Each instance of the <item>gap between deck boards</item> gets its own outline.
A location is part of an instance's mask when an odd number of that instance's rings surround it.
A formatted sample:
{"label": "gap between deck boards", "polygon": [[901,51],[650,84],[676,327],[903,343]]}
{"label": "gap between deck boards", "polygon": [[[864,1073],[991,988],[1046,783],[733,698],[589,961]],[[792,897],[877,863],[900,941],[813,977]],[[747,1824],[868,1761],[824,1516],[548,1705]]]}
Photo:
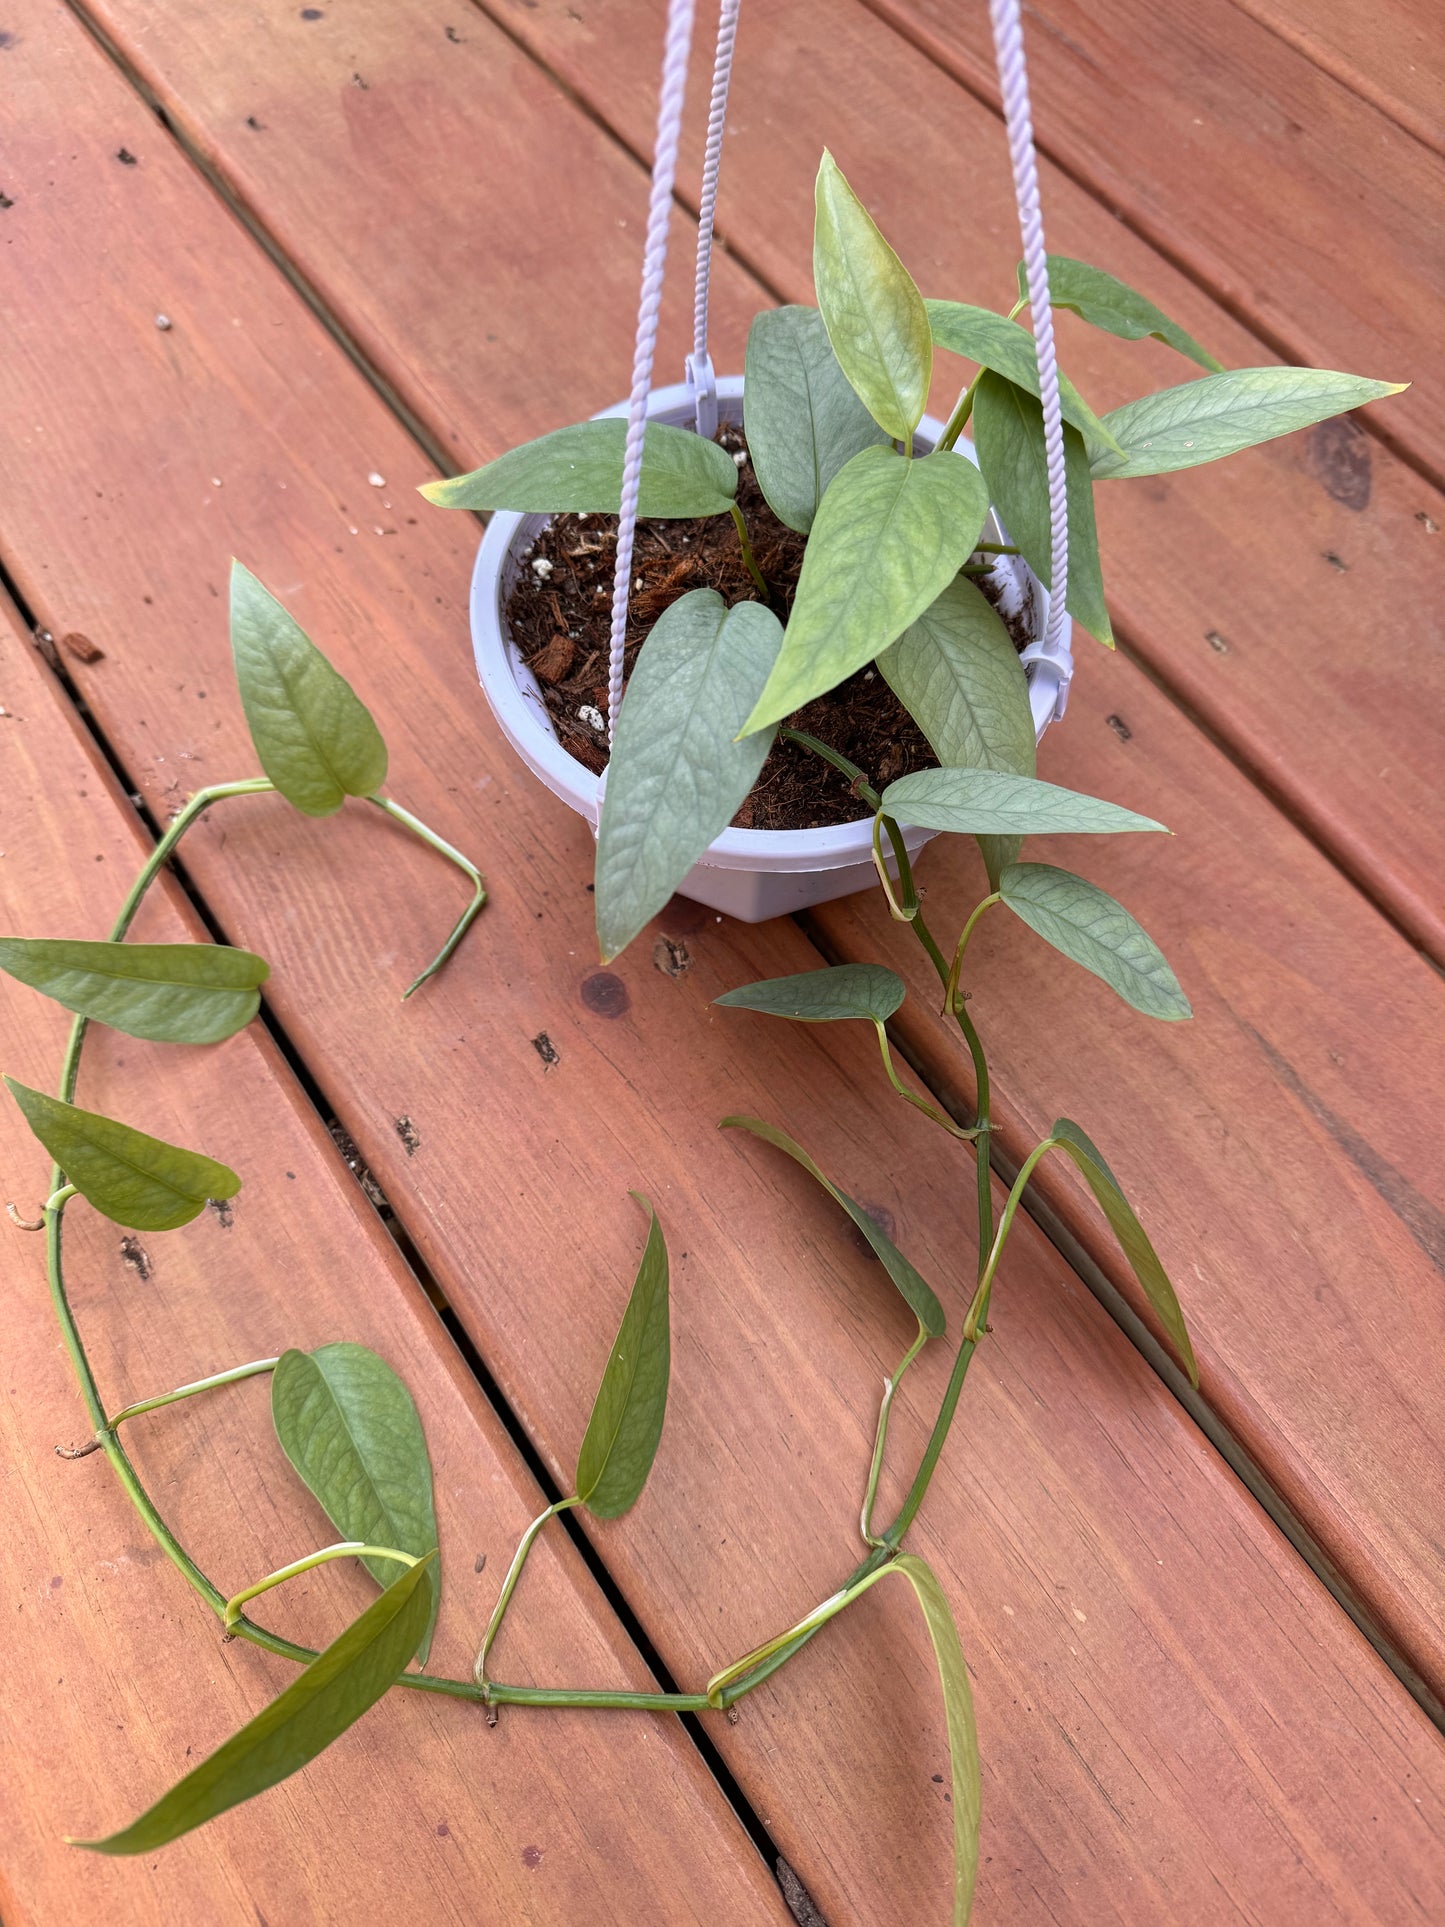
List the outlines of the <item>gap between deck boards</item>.
{"label": "gap between deck boards", "polygon": [[[1035,1190],[1023,1208],[1175,1398],[1207,1440],[1437,1728],[1445,1734],[1445,1705],[1376,1624],[1277,1487],[1184,1379],[1104,1272]],[[124,52],[78,0],[64,2],[209,189],[258,244],[429,461],[446,472],[454,463],[249,206],[232,191],[223,174],[175,122]],[[1165,695],[1413,948],[1421,945],[1367,886],[1274,791],[1237,749],[1201,720],[1168,679],[1120,636],[1120,648]],[[651,163],[482,0],[468,1],[527,61],[550,79],[619,152],[646,171]],[[1256,318],[1238,311],[1192,269],[1138,229],[1041,144],[1041,150],[1068,178],[1275,353],[1288,355]],[[573,1519],[563,1521],[633,1642],[656,1673],[666,1673],[630,1606]],[[504,1400],[469,1338],[464,1354],[490,1402],[545,1490],[554,1486],[516,1414]],[[776,1846],[701,1729],[693,1735],[721,1788],[761,1850],[777,1854]],[[268,1011],[267,1027],[323,1119],[335,1114],[322,1084]],[[138,789],[68,677],[61,682],[101,754],[133,797]],[[397,1229],[387,1228],[434,1301],[446,1307],[446,1298],[418,1256],[403,1216],[393,1205]],[[867,8],[916,50],[928,54],[884,0],[863,0]],[[728,252],[775,302],[782,294],[744,251],[730,245]],[[930,1082],[926,1066],[895,1035],[893,1042],[923,1084],[946,1107],[950,1099]],[[812,920],[805,913],[791,919],[821,958],[830,959]],[[181,871],[181,884],[210,929],[223,935],[223,929]],[[0,568],[0,584],[35,630],[29,606]],[[948,76],[996,115],[996,106],[959,72]],[[1011,1161],[996,1151],[991,1165],[1006,1184],[1016,1175]],[[1417,474],[1420,467],[1375,430],[1380,441]],[[696,208],[679,190],[674,205],[695,221]]]}

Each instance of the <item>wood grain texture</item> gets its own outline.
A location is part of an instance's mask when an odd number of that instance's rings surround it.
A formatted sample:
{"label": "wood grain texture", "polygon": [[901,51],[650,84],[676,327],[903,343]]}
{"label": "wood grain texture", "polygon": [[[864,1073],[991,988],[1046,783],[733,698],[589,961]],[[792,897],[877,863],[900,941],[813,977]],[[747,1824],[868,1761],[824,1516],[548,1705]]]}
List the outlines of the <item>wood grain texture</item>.
{"label": "wood grain texture", "polygon": [[[397,1915],[439,1922],[475,1920],[479,1892],[502,1919],[788,1920],[772,1878],[685,1734],[669,1719],[605,1723],[578,1713],[545,1714],[532,1734],[458,1703],[395,1692],[299,1777],[143,1863],[108,1860],[66,1847],[62,1834],[93,1837],[124,1824],[295,1676],[294,1665],[220,1638],[220,1627],[154,1545],[100,1456],[65,1463],[52,1448],[83,1436],[84,1412],[46,1296],[43,1241],[3,1224],[7,1371],[0,1408],[5,1530],[0,1579],[8,1625],[0,1739],[9,1765],[0,1816],[0,1904],[13,1927],[69,1921],[348,1922]],[[67,1212],[66,1264],[78,1318],[109,1410],[248,1359],[345,1337],[372,1345],[400,1371],[419,1402],[435,1470],[445,1592],[432,1670],[464,1676],[517,1535],[546,1502],[290,1073],[254,1028],[214,1050],[156,1048],[96,1027],[87,1043],[79,1100],[229,1159],[245,1180],[235,1204],[176,1233],[127,1237],[79,1203]],[[148,847],[25,637],[0,610],[0,790],[6,798],[0,924],[26,935],[100,935]],[[182,1544],[229,1591],[337,1535],[281,1457],[262,1379],[127,1422],[124,1439]],[[550,1682],[653,1684],[615,1617],[559,1531],[540,1545],[507,1637],[511,1662]],[[374,1590],[362,1575],[332,1565],[269,1596],[258,1618],[314,1645],[331,1639]],[[37,1086],[54,1085],[69,1019],[57,1006],[6,979],[0,998],[5,1068]],[[8,1100],[0,1111],[4,1191],[30,1212],[44,1192],[49,1163]],[[143,913],[137,936],[166,942],[205,935],[169,891]]]}
{"label": "wood grain texture", "polygon": [[1437,152],[1445,151],[1445,68],[1440,57],[1439,23],[1431,8],[1413,0],[1377,0],[1366,12],[1340,0],[1239,0],[1245,11],[1346,86],[1352,89]]}
{"label": "wood grain texture", "polygon": [[[276,1012],[439,1275],[550,1465],[569,1470],[637,1250],[629,1183],[650,1191],[676,1255],[674,1397],[654,1478],[636,1513],[595,1536],[670,1667],[689,1681],[814,1603],[847,1569],[877,1386],[910,1334],[845,1225],[801,1176],[712,1131],[724,1110],[753,1109],[797,1132],[846,1185],[883,1210],[959,1316],[959,1154],[900,1104],[887,1109],[864,1036],[755,1030],[708,1007],[721,988],[817,961],[794,927],[741,930],[679,903],[663,922],[690,960],[680,978],[655,967],[645,939],[609,974],[593,967],[587,833],[525,776],[483,716],[461,638],[471,532],[458,518],[394,516],[392,536],[348,536],[369,468],[404,482],[424,472],[406,438],[177,157],[156,146],[116,190],[109,141],[135,143],[150,124],[89,46],[37,5],[26,123],[61,184],[28,234],[27,264],[109,239],[83,314],[55,302],[7,364],[8,404],[30,419],[23,520],[9,530],[5,556],[49,627],[83,630],[107,651],[84,675],[87,699],[149,797],[246,762],[226,661],[220,558],[236,547],[290,603],[384,720],[397,794],[488,864],[494,897],[472,941],[396,1025],[394,998],[447,921],[435,863],[353,811],[315,826],[268,802],[200,830],[189,868],[229,936],[273,957]],[[1433,1731],[1050,1248],[1024,1224],[998,1295],[998,1325],[916,1543],[944,1574],[978,1678],[987,1811],[982,1920],[1426,1920],[1439,1909],[1440,1750]],[[945,1739],[925,1636],[907,1601],[883,1589],[717,1733],[719,1747],[834,1925],[894,1917],[941,1921],[948,1891]],[[908,1461],[946,1359],[923,1363],[896,1421],[898,1463]],[[105,128],[62,174],[63,118]],[[506,1658],[520,1676],[543,1663],[519,1626]],[[155,337],[151,291],[160,286],[176,326]],[[74,497],[74,476],[99,477],[100,496]],[[517,1718],[516,1745],[544,1744]]]}
{"label": "wood grain texture", "polygon": [[[1445,817],[1434,801],[1445,656],[1445,498],[1349,418],[1198,471],[1099,488],[1098,510],[1106,595],[1119,634],[1359,883],[1438,959],[1445,959]],[[1014,299],[1018,237],[1005,146],[994,114],[855,0],[752,6],[740,37],[719,211],[727,244],[785,300],[811,300],[812,180],[826,142],[927,292],[1001,307]],[[650,152],[655,84],[652,13],[570,0],[495,0],[500,17],[638,152]],[[1105,266],[1145,291],[1231,366],[1268,364],[1273,352],[1055,166],[1042,171],[1051,247]],[[1064,365],[1098,409],[1191,377],[1191,366],[1157,343],[1123,343],[1061,317]],[[165,55],[170,37],[142,31],[156,0],[105,0],[107,18],[130,23],[126,44],[193,123],[217,128],[244,44],[190,63]],[[371,300],[358,246],[346,251],[333,228],[304,236],[304,261],[346,261],[331,281],[344,314]],[[692,133],[684,146],[684,185],[693,189],[705,97],[703,48],[694,60]],[[494,454],[492,411],[474,388],[464,414],[477,445]],[[966,364],[941,355],[933,401],[946,414]],[[265,182],[269,206],[290,204],[294,165],[276,163]],[[1416,408],[1415,390],[1369,411],[1374,422]],[[438,377],[388,370],[404,394]],[[1352,299],[1353,276],[1331,273],[1337,303]],[[899,140],[899,102],[908,102],[907,141]],[[1080,641],[1085,676],[1098,655]],[[250,159],[225,140],[232,165]],[[1401,690],[1437,693],[1402,702]]]}
{"label": "wood grain texture", "polygon": [[[1423,145],[1348,84],[1306,57],[1232,0],[1156,10],[1141,0],[1049,0],[1030,14],[1029,61],[1035,122],[1048,155],[1294,361],[1415,383],[1409,407],[1371,415],[1374,429],[1439,484],[1444,478],[1445,383],[1438,376],[1434,320],[1445,300],[1445,255],[1437,238],[1445,194],[1445,156]],[[981,95],[997,101],[993,54],[987,30],[967,32],[946,0],[877,0],[878,10]],[[1377,37],[1385,23],[1370,13],[1370,33]]]}

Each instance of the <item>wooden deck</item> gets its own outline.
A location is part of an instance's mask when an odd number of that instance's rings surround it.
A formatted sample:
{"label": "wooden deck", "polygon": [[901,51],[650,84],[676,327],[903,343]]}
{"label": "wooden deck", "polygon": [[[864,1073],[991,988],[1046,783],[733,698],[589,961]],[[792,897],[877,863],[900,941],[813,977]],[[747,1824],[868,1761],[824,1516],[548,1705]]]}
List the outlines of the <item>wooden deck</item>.
{"label": "wooden deck", "polygon": [[[92,1218],[76,1241],[77,1311],[115,1404],[293,1342],[370,1341],[418,1393],[434,1456],[447,1579],[437,1662],[464,1667],[516,1536],[572,1462],[638,1244],[630,1185],[658,1202],[676,1256],[672,1408],[651,1486],[631,1516],[546,1535],[504,1635],[516,1678],[689,1685],[824,1597],[846,1568],[878,1382],[907,1340],[828,1203],[713,1126],[730,1110],[773,1118],[894,1220],[926,1275],[956,1275],[959,1166],[922,1121],[893,1115],[881,1171],[866,1039],[717,1016],[721,989],[835,959],[913,960],[869,896],[751,929],[676,902],[659,922],[692,959],[675,977],[636,944],[596,996],[588,832],[527,776],[494,729],[472,673],[465,605],[475,526],[417,505],[412,486],[609,402],[627,386],[660,27],[658,0],[337,0],[205,10],[170,0],[13,0],[0,25],[0,223],[7,323],[0,386],[0,920],[19,933],[101,936],[149,837],[186,793],[255,768],[230,678],[223,591],[233,552],[273,585],[377,713],[392,748],[390,790],[483,864],[493,896],[454,965],[402,1011],[397,995],[448,921],[450,880],[422,850],[350,814],[318,826],[261,797],[199,827],[145,934],[216,931],[269,957],[268,1018],[215,1055],[97,1035],[80,1097],[120,1111],[144,1087],[154,1130],[225,1156],[246,1180],[230,1226],[209,1213],[138,1261]],[[985,1783],[980,1922],[1423,1923],[1445,1919],[1445,1315],[1445,1166],[1438,1121],[1445,951],[1442,315],[1445,57],[1424,0],[1391,0],[1369,38],[1342,0],[1042,1],[1027,12],[1051,244],[1123,274],[1235,366],[1289,356],[1416,384],[1399,402],[1206,470],[1102,494],[1105,571],[1120,651],[1087,650],[1043,772],[1169,821],[1176,840],[1112,839],[1091,861],[1171,953],[1197,1021],[1151,1028],[999,927],[978,940],[1007,1167],[1063,1111],[1105,1144],[1181,1289],[1203,1370],[1197,1397],[1160,1363],[1104,1227],[1067,1172],[1050,1171],[1007,1259],[989,1347],[915,1537],[946,1582],[975,1678]],[[101,1460],[55,1457],[86,1425],[45,1299],[39,1242],[0,1226],[4,1314],[0,1913],[9,1927],[71,1922],[785,1922],[781,1854],[832,1927],[947,1918],[946,1741],[926,1633],[880,1588],[730,1719],[479,1710],[395,1693],[306,1773],[152,1859],[104,1862],[62,1844],[119,1826],[277,1689],[289,1668],[219,1634],[146,1538]],[[756,307],[810,296],[810,179],[827,141],[929,291],[995,303],[1010,287],[1017,242],[982,19],[935,0],[747,0],[725,165],[716,297],[719,366],[736,367]],[[315,1543],[320,1516],[283,1466],[257,1385],[134,1422],[136,1459],[203,1565],[238,1585]],[[65,1032],[56,1008],[13,985],[0,990],[5,1069],[51,1085]],[[1099,407],[1134,393],[1165,353],[1069,327],[1067,365]],[[681,368],[704,59],[699,58],[660,368]],[[324,1640],[366,1595],[333,1566],[279,1595],[273,1623]],[[920,995],[898,1031],[924,1085],[966,1102],[957,1059]],[[11,1109],[0,1111],[3,1195],[33,1204],[45,1167]],[[948,1360],[921,1361],[894,1420],[900,1464],[919,1444]],[[332,1142],[338,1121],[390,1201],[388,1230]],[[33,630],[90,637],[103,657],[47,668]],[[962,906],[963,856],[934,847],[923,880]]]}

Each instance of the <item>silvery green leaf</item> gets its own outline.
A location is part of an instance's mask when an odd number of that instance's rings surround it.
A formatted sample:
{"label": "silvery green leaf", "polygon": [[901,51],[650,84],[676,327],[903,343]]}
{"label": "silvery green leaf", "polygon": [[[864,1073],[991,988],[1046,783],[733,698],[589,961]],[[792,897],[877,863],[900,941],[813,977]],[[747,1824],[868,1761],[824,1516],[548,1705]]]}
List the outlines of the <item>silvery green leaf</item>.
{"label": "silvery green leaf", "polygon": [[1139,1220],[1098,1149],[1078,1125],[1067,1119],[1058,1119],[1050,1134],[1055,1146],[1065,1151],[1083,1174],[1186,1371],[1192,1385],[1199,1387],[1199,1373],[1184,1317],[1170,1281]]}
{"label": "silvery green leaf", "polygon": [[233,1170],[203,1155],[159,1140],[111,1118],[88,1111],[24,1085],[8,1076],[3,1079],[33,1132],[72,1185],[101,1213],[129,1230],[158,1231],[176,1228],[196,1217],[210,1199],[227,1200],[238,1192],[242,1182]]}
{"label": "silvery green leaf", "polygon": [[626,1512],[642,1492],[659,1444],[665,1415],[670,1369],[669,1275],[667,1250],[659,1221],[646,1200],[633,1194],[649,1211],[650,1225],[645,1249],[595,1401],[578,1458],[576,1489],[581,1501],[598,1518],[615,1518]]}
{"label": "silvery green leaf", "polygon": [[295,1678],[274,1701],[182,1779],[127,1828],[101,1840],[70,1842],[110,1856],[150,1853],[282,1781],[315,1758],[380,1699],[405,1668],[427,1627],[431,1558],[403,1572],[363,1613]]}
{"label": "silvery green leaf", "polygon": [[[420,1418],[407,1387],[384,1360],[359,1343],[336,1342],[305,1352],[291,1348],[281,1355],[271,1377],[272,1420],[282,1449],[344,1540],[390,1547],[420,1558],[438,1547],[431,1466]],[[425,1667],[440,1597],[440,1567],[432,1564],[432,1607],[417,1653]],[[389,1585],[396,1572],[395,1562],[369,1558],[364,1563],[381,1586]]]}
{"label": "silvery green leaf", "polygon": [[[1108,272],[1073,258],[1050,254],[1047,260],[1052,307],[1071,310],[1093,326],[1127,340],[1155,337],[1211,372],[1222,372],[1222,364],[1150,301]],[[1021,261],[1018,272],[1020,299],[1028,299],[1027,274]]]}
{"label": "silvery green leaf", "polygon": [[863,1019],[877,1024],[886,1023],[903,1002],[906,991],[901,977],[879,965],[844,964],[776,979],[765,980],[730,991],[714,1000],[720,1006],[750,1009],[803,1022],[822,1022],[843,1019]]}
{"label": "silvery green leaf", "polygon": [[1165,831],[1162,824],[1112,803],[1028,777],[982,769],[939,769],[916,772],[889,785],[882,797],[883,811],[898,820],[925,828],[974,835],[1009,835]]}
{"label": "silvery green leaf", "polygon": [[[618,417],[574,424],[528,442],[467,475],[425,484],[420,492],[435,505],[452,508],[556,514],[566,512],[619,513],[627,423]],[[638,514],[645,519],[688,519],[728,512],[737,490],[737,469],[729,454],[715,443],[688,430],[650,420],[645,429]]]}
{"label": "silvery green leaf", "polygon": [[1120,406],[1105,416],[1105,424],[1128,452],[1124,459],[1104,453],[1093,456],[1093,473],[1100,478],[1126,478],[1171,472],[1213,461],[1401,391],[1409,384],[1393,384],[1333,371],[1286,367],[1267,367],[1215,373]]}
{"label": "silvery green leaf", "polygon": [[765,685],[782,641],[782,626],[769,609],[751,600],[728,608],[716,592],[703,588],[682,596],[660,616],[637,658],[618,719],[601,814],[595,873],[596,922],[603,961],[611,961],[667,902],[712,841],[726,828],[755,783],[773,741],[771,728],[736,740]]}
{"label": "silvery green leaf", "polygon": [[226,1039],[254,1018],[269,968],[264,958],[217,943],[147,944],[48,939],[0,938],[0,970],[48,995],[65,1008],[131,1036],[156,1041],[206,1045]]}
{"label": "silvery green leaf", "polygon": [[1052,865],[1019,862],[1004,870],[1000,882],[1001,898],[1032,930],[1064,955],[1102,979],[1136,1010],[1166,1022],[1190,1018],[1192,1009],[1168,963],[1150,937],[1124,907],[1095,884]]}
{"label": "silvery green leaf", "polygon": [[757,480],[774,514],[786,525],[805,535],[811,528],[823,493],[839,469],[857,452],[887,439],[843,373],[816,308],[788,306],[759,313],[751,325],[746,354],[744,405],[748,449]]}
{"label": "silvery green leaf", "polygon": [[382,786],[387,774],[387,749],[370,714],[351,687],[308,638],[276,598],[239,562],[233,562],[231,576],[231,641],[237,679],[250,733],[266,775],[291,804],[310,816],[328,815],[340,808],[347,795],[364,796]]}
{"label": "silvery green leaf", "polygon": [[[1047,588],[1052,584],[1051,522],[1042,407],[1034,397],[996,374],[984,373],[976,390],[972,422],[975,446],[993,504],[1011,539]],[[1065,425],[1064,435],[1068,522],[1068,610],[1091,634],[1112,647],[1112,631],[1103,593],[1089,459],[1083,440],[1074,429]]]}
{"label": "silvery green leaf", "polygon": [[[1004,377],[1037,398],[1039,389],[1036,349],[1031,331],[1019,323],[986,309],[963,303],[934,300],[925,303],[934,340],[938,346],[957,353]],[[1115,440],[1107,426],[1085,402],[1068,378],[1060,372],[1060,396],[1064,419],[1081,432],[1091,447],[1113,450]]]}
{"label": "silvery green leaf", "polygon": [[1025,672],[1007,628],[977,586],[965,577],[956,577],[891,647],[878,656],[878,668],[921,729],[944,767],[979,767],[1034,775],[1036,744]]}
{"label": "silvery green leaf", "polygon": [[759,1119],[731,1115],[721,1120],[720,1129],[743,1128],[786,1153],[820,1184],[850,1217],[929,1336],[938,1337],[945,1333],[945,1316],[935,1293],[869,1212],[831,1181],[804,1149],[783,1131]]}
{"label": "silvery green leaf", "polygon": [[923,300],[914,282],[842,175],[830,153],[825,150],[815,188],[814,276],[818,305],[839,364],[871,415],[888,436],[909,446],[926,404],[932,371],[932,341]]}
{"label": "silvery green leaf", "polygon": [[813,525],[790,618],[773,671],[745,728],[746,733],[777,723],[883,652],[937,598],[972,552],[988,510],[987,490],[975,465],[950,451],[909,460],[887,447],[871,447],[854,456],[830,483]]}

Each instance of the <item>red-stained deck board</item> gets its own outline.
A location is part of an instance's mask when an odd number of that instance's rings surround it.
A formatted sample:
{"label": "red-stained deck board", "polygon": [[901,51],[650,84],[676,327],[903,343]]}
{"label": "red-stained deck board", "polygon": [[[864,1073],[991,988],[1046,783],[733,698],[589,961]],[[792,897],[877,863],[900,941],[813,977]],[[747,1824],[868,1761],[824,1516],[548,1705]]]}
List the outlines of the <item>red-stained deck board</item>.
{"label": "red-stained deck board", "polygon": [[[677,905],[665,923],[692,961],[675,979],[640,944],[599,996],[591,961],[586,832],[526,779],[483,715],[461,641],[470,527],[398,506],[386,536],[353,515],[370,471],[404,483],[425,470],[396,424],[173,150],[148,141],[138,169],[117,171],[110,141],[138,152],[152,124],[64,17],[34,6],[24,74],[32,191],[22,251],[29,270],[110,246],[86,319],[52,296],[6,366],[28,484],[4,556],[45,624],[92,635],[106,659],[79,673],[96,717],[150,799],[249,762],[225,662],[224,555],[236,547],[292,605],[377,710],[391,742],[394,791],[487,864],[494,900],[454,966],[397,1021],[395,996],[448,919],[448,873],[356,811],[316,826],[267,801],[199,831],[188,869],[227,934],[272,956],[275,1012],[437,1275],[549,1465],[566,1478],[637,1244],[628,1184],[648,1189],[675,1249],[673,1397],[662,1450],[645,1501],[595,1540],[671,1670],[688,1682],[824,1596],[848,1566],[878,1382],[910,1334],[829,1203],[761,1147],[717,1139],[714,1118],[751,1108],[797,1131],[850,1188],[885,1207],[957,1320],[969,1257],[958,1229],[959,1153],[880,1089],[867,1037],[774,1030],[708,1009],[720,988],[818,960],[794,927],[743,931]],[[1438,1912],[1438,1740],[1421,1715],[1041,1236],[1024,1222],[998,1291],[995,1333],[970,1383],[966,1423],[937,1480],[916,1543],[943,1573],[975,1672],[986,1766],[981,1918],[1351,1920]],[[945,1918],[949,1840],[943,1729],[926,1637],[900,1589],[883,1588],[715,1734],[731,1769],[834,1923],[890,1917],[906,1865],[912,1918]],[[899,1464],[915,1452],[947,1358],[921,1360],[894,1421]],[[618,355],[630,324],[597,315],[593,348]],[[540,1725],[506,1719],[517,1746],[545,1745]],[[103,136],[79,147],[68,136],[77,114]],[[74,498],[75,475],[101,476],[99,497]],[[543,1663],[508,1632],[509,1664]],[[153,329],[157,287],[174,327]]]}
{"label": "red-stained deck board", "polygon": [[[685,1734],[669,1719],[610,1726],[574,1712],[544,1718],[533,1746],[474,1706],[395,1691],[305,1773],[157,1855],[117,1861],[67,1847],[62,1836],[97,1837],[125,1824],[297,1675],[290,1663],[232,1642],[152,1542],[101,1456],[66,1463],[53,1448],[84,1437],[85,1413],[46,1295],[44,1241],[1,1221],[6,1376],[0,1384],[0,1600],[7,1622],[0,1736],[7,1764],[0,1813],[0,1904],[9,1927],[56,1927],[68,1921],[245,1923],[407,1917],[438,1923],[476,1921],[478,1893],[501,1920],[788,1920],[770,1874]],[[284,1347],[348,1339],[371,1344],[402,1374],[419,1403],[435,1470],[445,1589],[431,1669],[463,1678],[516,1536],[546,1502],[290,1073],[256,1027],[215,1050],[153,1047],[94,1026],[83,1059],[79,1101],[231,1161],[244,1187],[225,1216],[209,1210],[182,1232],[126,1236],[77,1200],[66,1211],[65,1255],[73,1303],[109,1410]],[[148,849],[137,823],[7,605],[0,607],[0,793],[5,797],[0,928],[28,935],[101,936]],[[232,1591],[337,1536],[276,1447],[264,1378],[128,1421],[121,1436],[181,1541],[221,1587]],[[524,1604],[506,1633],[509,1662],[551,1684],[563,1674],[647,1690],[653,1680],[561,1533],[539,1548]],[[293,1639],[325,1644],[375,1591],[366,1577],[335,1564],[268,1595],[254,1616]],[[34,1086],[53,1089],[70,1019],[59,1007],[6,979],[0,989],[4,1069]],[[50,1164],[7,1096],[0,1108],[3,1191],[29,1215],[44,1195]],[[198,919],[166,890],[136,925],[141,941],[203,939]]]}

